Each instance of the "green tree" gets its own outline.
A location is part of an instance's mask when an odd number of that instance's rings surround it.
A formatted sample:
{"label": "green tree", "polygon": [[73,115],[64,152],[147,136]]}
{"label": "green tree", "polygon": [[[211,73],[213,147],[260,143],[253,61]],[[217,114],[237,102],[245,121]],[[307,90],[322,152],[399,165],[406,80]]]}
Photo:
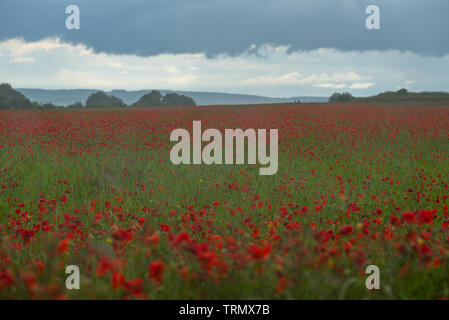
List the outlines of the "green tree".
{"label": "green tree", "polygon": [[0,94],[0,110],[3,109],[11,109],[13,107],[12,102],[12,100],[7,96],[3,94]]}
{"label": "green tree", "polygon": [[104,91],[98,91],[98,92],[91,94],[88,98],[86,102],[86,108],[90,109],[93,108],[121,108],[126,107],[126,104],[120,99],[116,97],[111,95],[107,95]]}
{"label": "green tree", "polygon": [[76,103],[68,105],[67,108],[68,109],[84,109],[84,107],[82,103],[80,102],[76,102]]}
{"label": "green tree", "polygon": [[133,104],[133,107],[139,107],[143,108],[148,107],[155,107],[162,106],[164,105],[162,101],[162,96],[160,92],[156,90],[154,90],[147,94],[146,94],[140,98],[137,102]]}
{"label": "green tree", "polygon": [[348,92],[344,92],[346,93],[333,93],[331,97],[329,98],[329,102],[335,102],[339,103],[343,102],[347,102],[353,98],[353,96]]}
{"label": "green tree", "polygon": [[395,92],[400,95],[406,95],[408,94],[408,90],[404,88],[400,89]]}
{"label": "green tree", "polygon": [[31,109],[32,107],[31,101],[28,99],[21,93],[13,89],[10,84],[2,83],[0,86],[0,109]]}
{"label": "green tree", "polygon": [[42,105],[40,109],[45,110],[53,110],[57,109],[57,106],[52,103],[46,103]]}
{"label": "green tree", "polygon": [[169,106],[195,106],[195,103],[193,99],[184,95],[179,95],[176,93],[168,93],[163,97],[162,101],[164,105]]}

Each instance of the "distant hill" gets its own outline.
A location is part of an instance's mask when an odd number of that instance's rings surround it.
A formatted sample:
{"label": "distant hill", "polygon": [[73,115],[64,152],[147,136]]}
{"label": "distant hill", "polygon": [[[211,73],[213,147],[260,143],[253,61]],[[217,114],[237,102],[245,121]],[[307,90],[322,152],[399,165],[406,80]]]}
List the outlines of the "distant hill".
{"label": "distant hill", "polygon": [[[328,102],[328,97],[301,97],[275,98],[252,95],[211,92],[178,91],[168,90],[159,90],[162,95],[169,93],[175,93],[187,96],[193,99],[197,105],[226,105],[280,103],[294,102],[298,100],[302,102]],[[52,103],[56,105],[67,106],[79,102],[85,103],[88,97],[99,90],[93,89],[71,89],[61,90],[31,89],[16,89],[32,101],[35,101],[42,104],[47,103]],[[143,96],[153,90],[138,90],[134,91],[120,90],[113,90],[105,93],[115,96],[128,105],[132,105]]]}
{"label": "distant hill", "polygon": [[397,102],[420,101],[449,101],[449,92],[409,92],[405,89],[401,89],[394,92],[392,91],[384,92],[374,96],[366,97],[351,97],[348,102]]}

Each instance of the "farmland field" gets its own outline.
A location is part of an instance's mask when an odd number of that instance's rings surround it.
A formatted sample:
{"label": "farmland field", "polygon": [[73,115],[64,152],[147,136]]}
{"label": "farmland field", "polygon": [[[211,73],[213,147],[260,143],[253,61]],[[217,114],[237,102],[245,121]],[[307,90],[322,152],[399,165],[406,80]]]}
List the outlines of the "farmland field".
{"label": "farmland field", "polygon": [[[0,298],[101,299],[135,298],[160,299],[434,299],[449,297],[449,220],[447,207],[449,194],[449,105],[425,102],[401,104],[290,104],[278,105],[65,111],[1,111],[0,119]],[[279,130],[279,170],[274,176],[259,176],[259,165],[173,165],[170,160],[170,132],[177,128],[191,129],[193,120],[201,120],[203,128],[258,128]],[[374,264],[380,268],[381,290],[367,290],[365,268]],[[79,266],[81,282],[79,290],[66,290],[67,265]]]}

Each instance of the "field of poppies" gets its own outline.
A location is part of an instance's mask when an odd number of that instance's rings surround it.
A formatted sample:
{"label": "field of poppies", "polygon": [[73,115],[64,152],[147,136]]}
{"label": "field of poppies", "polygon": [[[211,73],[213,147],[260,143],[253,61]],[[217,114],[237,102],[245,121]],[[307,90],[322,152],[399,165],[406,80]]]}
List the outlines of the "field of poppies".
{"label": "field of poppies", "polygon": [[[118,110],[48,111],[1,111],[0,117],[0,299],[408,299],[437,299],[449,297],[449,221],[448,212],[449,182],[449,106],[436,103],[402,104],[302,104],[166,108]],[[248,128],[279,129],[279,170],[274,176],[259,176],[259,165],[173,165],[170,160],[170,132],[177,128],[191,129],[193,120],[201,120],[203,128]],[[380,268],[380,290],[367,290],[365,269],[370,264]],[[80,290],[66,289],[67,265],[77,265],[80,270]]]}

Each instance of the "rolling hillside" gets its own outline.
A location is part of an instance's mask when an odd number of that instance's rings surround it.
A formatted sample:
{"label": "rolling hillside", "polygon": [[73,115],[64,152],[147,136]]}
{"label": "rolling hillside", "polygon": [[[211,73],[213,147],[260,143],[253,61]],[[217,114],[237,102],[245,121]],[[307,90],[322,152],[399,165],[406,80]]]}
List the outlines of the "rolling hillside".
{"label": "rolling hillside", "polygon": [[[195,101],[197,105],[222,105],[245,104],[256,104],[279,103],[293,102],[299,99],[302,102],[328,102],[328,97],[298,97],[276,98],[266,97],[254,95],[234,94],[211,92],[198,92],[182,91],[160,90],[161,94],[165,95],[167,93],[174,92],[191,97]],[[95,89],[79,89],[57,90],[35,89],[16,89],[26,96],[29,100],[41,103],[52,103],[56,105],[66,106],[79,101],[84,104],[88,96],[99,90]],[[140,90],[136,91],[118,90],[113,90],[108,93],[113,95],[123,100],[126,104],[131,105],[144,95],[152,91],[150,90]]]}

